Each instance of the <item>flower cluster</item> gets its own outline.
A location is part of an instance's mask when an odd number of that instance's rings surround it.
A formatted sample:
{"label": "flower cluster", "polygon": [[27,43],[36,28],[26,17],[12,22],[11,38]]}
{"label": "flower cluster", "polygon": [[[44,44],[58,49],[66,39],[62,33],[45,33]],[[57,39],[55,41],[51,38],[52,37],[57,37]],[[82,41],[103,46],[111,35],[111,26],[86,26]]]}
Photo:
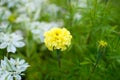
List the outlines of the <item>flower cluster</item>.
{"label": "flower cluster", "polygon": [[45,39],[44,40],[45,44],[49,50],[53,51],[54,49],[58,49],[62,51],[66,50],[66,48],[70,46],[72,37],[70,33],[67,29],[63,28],[52,28],[52,29],[46,32],[45,33],[44,35]]}
{"label": "flower cluster", "polygon": [[[8,53],[7,56],[6,58],[5,56],[3,61],[2,59],[0,62],[0,80],[22,80],[22,76],[20,76],[24,74],[23,73],[27,68],[28,67],[29,67],[28,63],[25,62],[25,60],[21,60],[18,58],[16,59],[10,58],[10,60],[7,58],[8,56]],[[16,48],[19,48],[25,46],[25,42],[24,44],[23,39],[22,32],[20,30],[14,31],[16,32],[10,32],[12,31],[8,29],[12,28],[10,27],[8,22],[4,21],[6,22],[2,21],[4,22],[0,23],[0,49],[8,48],[7,49],[7,53],[12,52],[13,53],[17,52],[16,51]]]}
{"label": "flower cluster", "polygon": [[14,59],[10,58],[10,60],[6,57],[4,57],[4,60],[1,60],[0,67],[0,80],[21,80],[21,78],[22,80],[21,75],[25,75],[22,73],[29,67],[28,63],[25,62],[25,60],[21,60],[18,58],[19,59]]}

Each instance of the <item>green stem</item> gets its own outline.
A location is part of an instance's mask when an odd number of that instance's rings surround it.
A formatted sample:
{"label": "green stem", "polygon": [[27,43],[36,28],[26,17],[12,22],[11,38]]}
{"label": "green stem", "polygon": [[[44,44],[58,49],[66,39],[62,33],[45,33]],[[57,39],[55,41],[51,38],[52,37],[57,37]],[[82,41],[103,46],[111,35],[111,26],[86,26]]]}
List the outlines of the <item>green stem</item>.
{"label": "green stem", "polygon": [[17,80],[15,77],[14,80]]}
{"label": "green stem", "polygon": [[9,57],[8,53],[7,51],[6,55],[7,59]]}
{"label": "green stem", "polygon": [[[92,8],[90,8],[90,20],[91,22],[90,22],[92,28],[91,29],[90,31],[86,43],[89,44],[90,41],[91,40],[92,32],[93,32],[93,29],[95,25],[95,21],[96,21],[96,11],[97,11],[97,4],[99,4],[97,3],[97,0],[95,0],[95,3],[93,4],[94,5],[94,8],[93,9]],[[89,6],[89,0],[87,0],[87,4]],[[94,10],[93,10],[94,9]]]}
{"label": "green stem", "polygon": [[105,48],[100,48],[98,51],[96,62],[89,76],[87,80],[90,80],[91,76],[93,75],[98,64],[105,53]]}
{"label": "green stem", "polygon": [[[29,30],[27,28],[26,26],[26,29],[26,37],[27,35],[26,40],[26,56],[29,57]],[[26,25],[25,23],[25,27]]]}
{"label": "green stem", "polygon": [[95,73],[94,72],[102,56],[102,53],[100,49],[97,56],[96,62],[93,68],[91,73]]}
{"label": "green stem", "polygon": [[72,25],[73,17],[73,9],[71,4],[71,0],[68,0],[68,10],[70,14],[69,17],[70,17],[69,22],[69,26],[71,26],[72,28],[73,24]]}
{"label": "green stem", "polygon": [[56,51],[57,55],[58,63],[59,68],[61,68],[61,64],[60,57],[60,50],[58,50]]}

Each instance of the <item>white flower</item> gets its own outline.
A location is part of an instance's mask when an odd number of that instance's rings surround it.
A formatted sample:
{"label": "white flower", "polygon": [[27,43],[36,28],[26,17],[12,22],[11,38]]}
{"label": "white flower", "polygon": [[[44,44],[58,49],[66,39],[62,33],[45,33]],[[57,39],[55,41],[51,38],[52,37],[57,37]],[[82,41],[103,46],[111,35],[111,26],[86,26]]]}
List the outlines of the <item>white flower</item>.
{"label": "white flower", "polygon": [[10,10],[8,10],[8,9],[4,7],[0,7],[0,18],[3,20],[7,20],[11,14]]}
{"label": "white flower", "polygon": [[30,20],[30,18],[25,14],[21,14],[20,16],[19,14],[19,18],[18,16],[16,20],[17,23],[24,22],[29,22]]}
{"label": "white flower", "polygon": [[12,59],[11,57],[9,61],[6,56],[5,58],[4,56],[4,60],[1,60],[0,67],[0,80],[14,80],[15,77],[15,80],[21,80],[21,78],[22,80],[21,75],[23,75],[23,72],[29,67],[28,63],[25,63],[25,60],[20,60],[19,58],[17,59]]}
{"label": "white flower", "polygon": [[79,21],[81,19],[82,15],[79,13],[75,13],[73,18],[75,21]]}
{"label": "white flower", "polygon": [[71,2],[72,6],[76,7],[85,8],[87,7],[87,0],[71,0]]}
{"label": "white flower", "polygon": [[13,1],[9,0],[0,0],[2,1],[2,5],[5,5],[9,8],[16,7],[20,5],[27,0],[22,1],[24,0],[11,0]]}
{"label": "white flower", "polygon": [[25,43],[21,40],[23,40],[23,37],[15,32],[11,34],[7,34],[1,33],[0,35],[1,39],[0,40],[0,49],[2,49],[7,48],[7,52],[11,52],[15,53],[16,51],[16,46],[17,48],[25,46]]}
{"label": "white flower", "polygon": [[33,12],[37,10],[35,9],[41,8],[41,7],[45,1],[46,0],[30,0],[32,1],[28,1],[25,5],[25,8]]}
{"label": "white flower", "polygon": [[21,6],[17,7],[16,13],[17,12],[20,14],[16,21],[17,22],[23,22],[26,21],[24,22],[31,20],[36,20],[40,18],[41,11],[42,7],[46,1],[47,0],[29,0],[25,1],[27,0],[21,0],[23,1],[19,0],[20,1],[23,3]]}
{"label": "white flower", "polygon": [[87,0],[78,0],[78,4],[79,2],[78,6],[83,8],[87,7]]}
{"label": "white flower", "polygon": [[63,9],[60,8],[60,7],[54,4],[49,4],[46,8],[45,10],[44,8],[44,13],[47,14],[48,14],[53,17],[54,16],[52,15],[57,16],[58,12]]}

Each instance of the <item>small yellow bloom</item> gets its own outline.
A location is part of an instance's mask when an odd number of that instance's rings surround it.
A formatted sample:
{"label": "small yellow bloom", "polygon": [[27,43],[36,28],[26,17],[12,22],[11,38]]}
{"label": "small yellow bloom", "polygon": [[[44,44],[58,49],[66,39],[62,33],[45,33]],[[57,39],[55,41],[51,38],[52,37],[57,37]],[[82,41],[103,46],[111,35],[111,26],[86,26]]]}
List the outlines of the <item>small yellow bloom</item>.
{"label": "small yellow bloom", "polygon": [[99,43],[99,47],[103,47],[102,48],[107,46],[107,42],[106,42],[102,40],[97,43]]}
{"label": "small yellow bloom", "polygon": [[59,49],[59,50],[63,51],[67,49],[67,47],[69,47],[71,43],[72,36],[68,30],[64,28],[52,28],[52,29],[44,33],[44,37],[45,37],[44,41],[47,48],[52,51],[55,49]]}
{"label": "small yellow bloom", "polygon": [[8,21],[12,22],[11,23],[15,22],[16,18],[15,15],[10,15],[8,19]]}

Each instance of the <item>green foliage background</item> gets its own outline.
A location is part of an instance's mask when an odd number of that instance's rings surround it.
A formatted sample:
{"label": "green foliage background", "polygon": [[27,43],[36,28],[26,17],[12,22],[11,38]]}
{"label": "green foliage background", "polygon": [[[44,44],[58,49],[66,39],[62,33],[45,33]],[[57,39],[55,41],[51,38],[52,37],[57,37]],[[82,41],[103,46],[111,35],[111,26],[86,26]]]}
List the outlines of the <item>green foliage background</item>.
{"label": "green foliage background", "polygon": [[[23,80],[120,80],[120,73],[119,75],[120,67],[120,18],[120,10],[119,6],[120,4],[120,0],[103,0],[99,1],[95,0],[86,0],[88,1],[87,6],[87,8],[79,8],[75,7],[71,4],[69,3],[73,0],[51,0],[51,3],[54,3],[60,6],[69,12],[68,14],[63,14],[60,13],[57,17],[52,20],[63,19],[65,24],[64,27],[66,27],[71,33],[73,37],[72,42],[72,44],[69,49],[63,52],[61,52],[61,68],[58,67],[57,56],[56,58],[56,53],[50,51],[46,48],[44,44],[38,44],[32,39],[32,35],[29,31],[25,31],[22,27],[23,32],[28,35],[23,36],[25,37],[26,45],[23,49],[18,49],[16,54],[11,54],[8,56],[15,57],[20,57],[26,59],[26,60],[30,65],[30,66],[27,70]],[[96,62],[97,57],[98,53],[98,41],[100,41],[101,40],[105,40],[108,44],[105,54],[100,59],[98,64],[93,73],[91,72]],[[73,16],[76,12],[76,11],[80,12],[82,16],[82,17],[79,21],[75,21],[73,20]],[[39,21],[44,20],[49,22],[52,19],[47,15],[43,15],[41,19]],[[1,57],[2,59],[6,52],[6,50],[1,50],[0,53],[0,59]],[[19,25],[13,24],[11,25],[15,26],[19,26],[17,28],[20,28]],[[68,18],[64,17],[67,15],[70,17]],[[12,29],[16,30],[16,27]]]}

